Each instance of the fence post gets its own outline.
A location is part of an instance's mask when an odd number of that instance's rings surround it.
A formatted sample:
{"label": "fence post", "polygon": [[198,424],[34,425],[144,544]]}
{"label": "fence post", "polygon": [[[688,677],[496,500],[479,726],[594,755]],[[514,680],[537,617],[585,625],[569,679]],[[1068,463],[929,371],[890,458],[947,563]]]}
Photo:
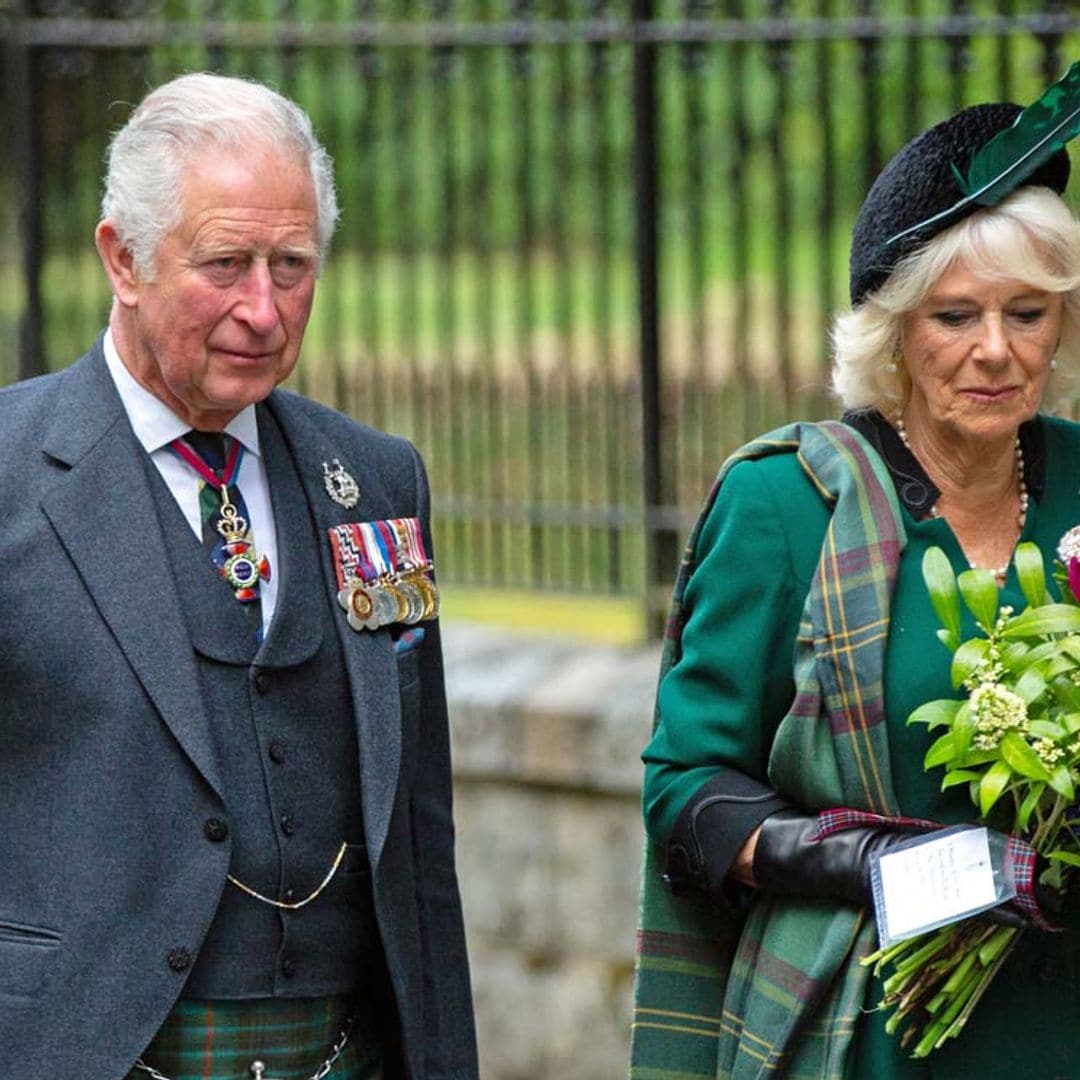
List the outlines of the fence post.
{"label": "fence post", "polygon": [[11,107],[7,125],[14,183],[13,198],[23,284],[23,306],[20,314],[17,376],[20,380],[45,371],[42,341],[43,318],[41,292],[41,276],[43,256],[43,218],[41,204],[42,181],[40,143],[40,115],[35,103],[39,65],[38,58],[32,46],[24,42],[23,27],[26,11],[25,0],[12,0],[9,8],[8,31],[4,36],[3,59],[6,98]]}
{"label": "fence post", "polygon": [[662,635],[667,593],[675,566],[676,538],[664,521],[664,510],[667,504],[662,453],[662,417],[659,324],[658,247],[658,168],[656,146],[656,45],[643,34],[653,16],[653,0],[632,0],[632,16],[635,30],[633,56],[633,95],[634,135],[633,154],[642,418],[645,549],[646,560],[645,611],[647,631],[651,638]]}

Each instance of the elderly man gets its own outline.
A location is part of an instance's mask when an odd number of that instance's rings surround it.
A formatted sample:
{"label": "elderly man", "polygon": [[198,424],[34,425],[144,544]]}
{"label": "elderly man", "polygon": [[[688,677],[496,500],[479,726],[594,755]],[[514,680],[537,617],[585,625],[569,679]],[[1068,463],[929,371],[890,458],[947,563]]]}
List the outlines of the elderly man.
{"label": "elderly man", "polygon": [[322,259],[338,215],[330,162],[301,109],[259,83],[189,74],[152,91],[112,141],[97,246],[114,295],[108,330],[71,368],[0,392],[0,1010],[0,1074],[7,1080],[222,1080],[235,1077],[447,1080],[477,1076],[471,1002],[453,847],[447,723],[428,535],[428,492],[422,463],[411,446],[277,388],[296,365]]}

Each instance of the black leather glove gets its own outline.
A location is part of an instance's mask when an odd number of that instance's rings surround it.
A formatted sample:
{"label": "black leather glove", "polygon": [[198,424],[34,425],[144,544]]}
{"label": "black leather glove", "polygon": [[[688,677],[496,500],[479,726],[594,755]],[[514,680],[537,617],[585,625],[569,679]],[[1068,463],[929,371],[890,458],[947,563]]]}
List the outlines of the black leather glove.
{"label": "black leather glove", "polygon": [[[754,856],[753,871],[756,887],[774,893],[838,899],[859,906],[869,906],[873,904],[869,857],[875,853],[881,854],[906,842],[916,835],[933,835],[919,826],[907,829],[901,825],[848,827],[822,836],[819,817],[782,809],[762,821]],[[1032,889],[1034,911],[1025,911],[1012,902],[983,911],[979,916],[993,922],[1019,928],[1052,928],[1057,895],[1039,886],[1037,872]],[[1031,855],[1031,848],[1013,840]]]}
{"label": "black leather glove", "polygon": [[761,825],[753,860],[753,874],[757,888],[777,893],[839,899],[861,907],[872,903],[870,876],[870,854],[884,852],[907,841],[916,833],[881,827],[865,826],[850,827],[821,837],[818,817],[791,810],[782,810],[766,818]]}

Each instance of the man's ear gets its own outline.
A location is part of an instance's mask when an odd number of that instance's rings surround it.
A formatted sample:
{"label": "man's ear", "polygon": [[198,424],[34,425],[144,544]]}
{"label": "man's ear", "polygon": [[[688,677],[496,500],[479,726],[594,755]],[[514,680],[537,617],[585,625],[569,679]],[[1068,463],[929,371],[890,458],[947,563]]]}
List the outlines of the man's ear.
{"label": "man's ear", "polygon": [[95,233],[95,243],[106,272],[109,278],[114,295],[119,303],[127,307],[136,307],[141,289],[142,280],[131,252],[121,241],[114,225],[110,219],[105,219],[98,224]]}

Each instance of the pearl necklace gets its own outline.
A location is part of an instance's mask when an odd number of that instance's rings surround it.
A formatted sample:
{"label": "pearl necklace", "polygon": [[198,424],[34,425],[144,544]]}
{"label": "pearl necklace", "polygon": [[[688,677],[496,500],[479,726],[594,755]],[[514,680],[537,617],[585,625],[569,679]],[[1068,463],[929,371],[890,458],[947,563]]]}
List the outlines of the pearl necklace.
{"label": "pearl necklace", "polygon": [[[1018,434],[1014,444],[1017,480],[1019,492],[1019,511],[1017,517],[1018,540],[1026,525],[1029,501],[1029,497],[1025,477],[1024,458],[1020,439]],[[902,416],[898,414],[895,418],[895,428],[903,445],[914,455]],[[1003,582],[1007,575],[1009,562],[997,568],[987,568],[999,582]],[[938,519],[941,515],[935,504],[930,507],[929,515]],[[969,559],[969,564],[973,569],[977,568]]]}

